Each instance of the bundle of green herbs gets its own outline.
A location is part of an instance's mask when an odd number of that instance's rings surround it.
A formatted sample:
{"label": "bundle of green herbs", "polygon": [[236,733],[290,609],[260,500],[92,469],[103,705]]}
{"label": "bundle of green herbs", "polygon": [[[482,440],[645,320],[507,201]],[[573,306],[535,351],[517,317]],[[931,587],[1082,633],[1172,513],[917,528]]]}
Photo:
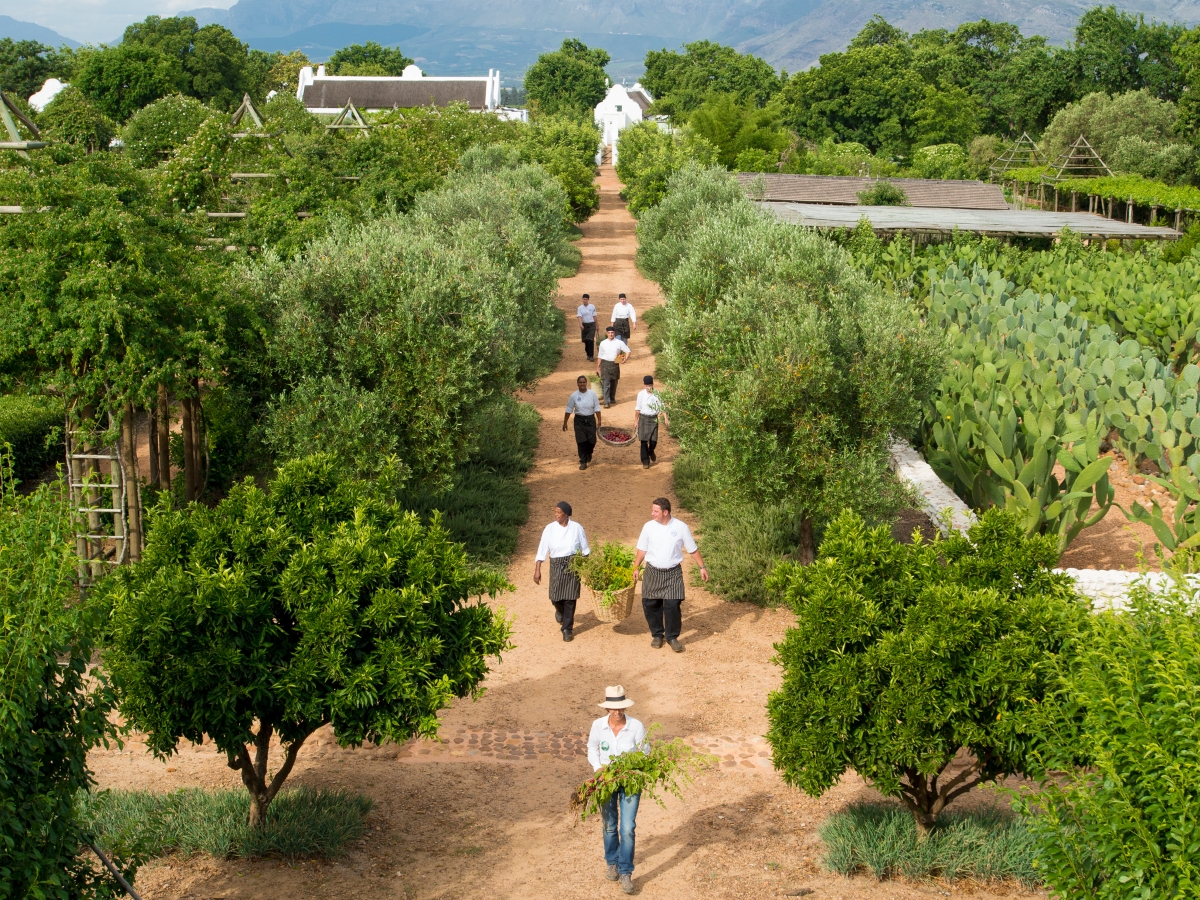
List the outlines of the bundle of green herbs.
{"label": "bundle of green herbs", "polygon": [[652,724],[648,734],[649,752],[633,750],[615,757],[574,791],[569,806],[570,811],[579,815],[581,821],[594,814],[619,790],[623,789],[626,795],[639,794],[665,807],[660,795],[665,791],[682,800],[682,789],[692,783],[696,772],[714,766],[718,759],[714,756],[699,752],[678,738],[667,741],[650,742],[650,737],[662,728]]}
{"label": "bundle of green herbs", "polygon": [[576,553],[571,562],[571,569],[587,587],[601,595],[600,601],[603,606],[609,606],[616,602],[616,593],[633,586],[633,565],[635,554],[633,550],[615,542],[605,542],[586,556]]}

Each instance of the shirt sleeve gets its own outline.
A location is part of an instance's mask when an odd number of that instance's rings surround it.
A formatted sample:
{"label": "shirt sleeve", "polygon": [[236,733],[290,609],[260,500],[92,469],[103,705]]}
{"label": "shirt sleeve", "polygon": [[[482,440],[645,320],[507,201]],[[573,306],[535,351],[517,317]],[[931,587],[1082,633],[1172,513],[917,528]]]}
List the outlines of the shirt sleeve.
{"label": "shirt sleeve", "polygon": [[631,353],[631,350],[627,344],[622,340],[618,341],[622,349],[623,348],[621,352],[628,354]]}
{"label": "shirt sleeve", "polygon": [[590,548],[584,528],[576,523],[578,526],[580,551],[585,556],[590,555]]}
{"label": "shirt sleeve", "polygon": [[549,553],[547,528],[543,530],[542,536],[537,550],[536,561],[540,562],[546,559]]}
{"label": "shirt sleeve", "polygon": [[635,748],[640,750],[644,753],[649,753],[651,748],[647,736],[647,731],[644,725],[639,720],[635,734]]}
{"label": "shirt sleeve", "polygon": [[601,766],[600,759],[600,740],[594,723],[589,733],[588,744],[587,743],[589,763],[593,766],[594,771],[598,770]]}
{"label": "shirt sleeve", "polygon": [[571,413],[575,411],[576,403],[576,397],[574,392],[569,397],[565,409],[566,413]]}
{"label": "shirt sleeve", "polygon": [[629,305],[629,317],[632,323],[636,323],[637,320],[636,313],[632,305]]}
{"label": "shirt sleeve", "polygon": [[683,537],[683,542],[685,550],[689,553],[693,553],[697,551],[697,545],[691,533],[690,528],[686,524],[681,522],[684,528]]}
{"label": "shirt sleeve", "polygon": [[649,549],[649,540],[648,531],[649,523],[643,526],[643,527],[636,545],[636,549],[644,552]]}

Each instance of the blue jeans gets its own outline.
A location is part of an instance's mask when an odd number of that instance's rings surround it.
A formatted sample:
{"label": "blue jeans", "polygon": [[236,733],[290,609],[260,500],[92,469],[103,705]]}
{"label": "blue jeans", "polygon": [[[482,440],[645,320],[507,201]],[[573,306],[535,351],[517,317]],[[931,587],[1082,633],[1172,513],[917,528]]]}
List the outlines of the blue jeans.
{"label": "blue jeans", "polygon": [[619,874],[632,874],[634,866],[636,816],[641,794],[626,795],[623,790],[619,790],[601,807],[605,861],[609,865],[617,865]]}

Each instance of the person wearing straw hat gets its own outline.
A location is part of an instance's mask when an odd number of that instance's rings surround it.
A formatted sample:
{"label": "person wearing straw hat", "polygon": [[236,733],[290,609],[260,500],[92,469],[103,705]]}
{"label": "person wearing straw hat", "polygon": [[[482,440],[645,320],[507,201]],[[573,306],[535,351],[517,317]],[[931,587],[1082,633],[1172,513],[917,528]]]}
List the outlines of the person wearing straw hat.
{"label": "person wearing straw hat", "polygon": [[644,469],[650,468],[651,463],[656,461],[655,452],[658,440],[658,421],[660,417],[666,424],[670,424],[667,415],[662,409],[661,400],[653,389],[653,377],[647,374],[643,379],[644,388],[637,396],[635,407],[637,418],[637,434],[640,444],[641,461]]}
{"label": "person wearing straw hat", "polygon": [[556,610],[555,615],[556,622],[560,624],[564,642],[572,642],[574,616],[581,589],[580,577],[570,569],[570,563],[577,551],[585,556],[590,555],[590,549],[583,526],[571,519],[572,507],[565,501],[560,501],[554,508],[554,520],[544,528],[536,556],[533,577],[535,585],[540,585],[542,574],[542,563],[548,556],[550,561],[549,597]]}
{"label": "person wearing straw hat", "polygon": [[[623,685],[608,686],[605,691],[605,701],[597,705],[609,711],[607,715],[593,721],[588,738],[588,758],[595,771],[599,771],[615,757],[633,750],[649,751],[646,729],[640,721],[626,716],[624,711],[633,705],[633,701],[627,698]],[[618,881],[625,894],[633,893],[632,873],[634,866],[636,816],[641,794],[626,795],[623,789],[619,789],[601,808],[604,854],[607,867],[606,876],[609,881]]]}
{"label": "person wearing straw hat", "polygon": [[709,574],[688,525],[671,515],[670,499],[661,497],[652,501],[651,520],[644,525],[637,542],[633,576],[635,585],[645,561],[642,594],[643,610],[652,635],[652,648],[660,649],[665,641],[678,654],[685,649],[678,639],[681,631],[681,605],[685,597],[682,567],[684,551],[691,555],[699,566],[703,581],[708,582]]}

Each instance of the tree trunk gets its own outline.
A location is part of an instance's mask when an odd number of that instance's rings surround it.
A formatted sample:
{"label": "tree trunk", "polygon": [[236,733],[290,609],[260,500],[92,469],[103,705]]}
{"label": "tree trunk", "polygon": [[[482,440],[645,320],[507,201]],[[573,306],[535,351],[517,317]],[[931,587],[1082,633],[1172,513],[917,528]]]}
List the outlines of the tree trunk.
{"label": "tree trunk", "polygon": [[148,487],[158,488],[159,483],[159,465],[157,431],[157,406],[153,405],[148,408],[148,461],[149,465],[148,480]]}
{"label": "tree trunk", "polygon": [[810,565],[815,559],[815,545],[812,518],[805,513],[801,521],[799,547],[798,545],[799,562],[803,565]]}
{"label": "tree trunk", "polygon": [[155,474],[157,483],[161,490],[169,491],[171,487],[170,428],[171,422],[169,395],[165,384],[159,384],[157,395],[157,413],[156,420],[157,428],[156,441],[158,450],[159,468]]}
{"label": "tree trunk", "polygon": [[131,404],[125,404],[121,422],[121,459],[125,484],[126,504],[126,539],[129,550],[129,559],[133,562],[140,561],[142,548],[141,497],[141,484],[138,472],[137,445],[137,424],[135,407]]}
{"label": "tree trunk", "polygon": [[197,498],[196,482],[196,471],[194,447],[195,438],[194,431],[194,418],[192,414],[193,398],[184,398],[181,402],[181,418],[183,445],[185,493],[185,501],[190,502]]}
{"label": "tree trunk", "polygon": [[292,770],[297,756],[306,739],[306,735],[284,746],[285,760],[277,773],[268,781],[267,772],[270,744],[273,728],[270,724],[260,724],[259,731],[254,740],[255,753],[252,761],[248,746],[242,746],[235,757],[231,751],[227,760],[230,768],[240,771],[242,780],[250,795],[248,823],[252,828],[261,827],[265,822],[269,806]]}

